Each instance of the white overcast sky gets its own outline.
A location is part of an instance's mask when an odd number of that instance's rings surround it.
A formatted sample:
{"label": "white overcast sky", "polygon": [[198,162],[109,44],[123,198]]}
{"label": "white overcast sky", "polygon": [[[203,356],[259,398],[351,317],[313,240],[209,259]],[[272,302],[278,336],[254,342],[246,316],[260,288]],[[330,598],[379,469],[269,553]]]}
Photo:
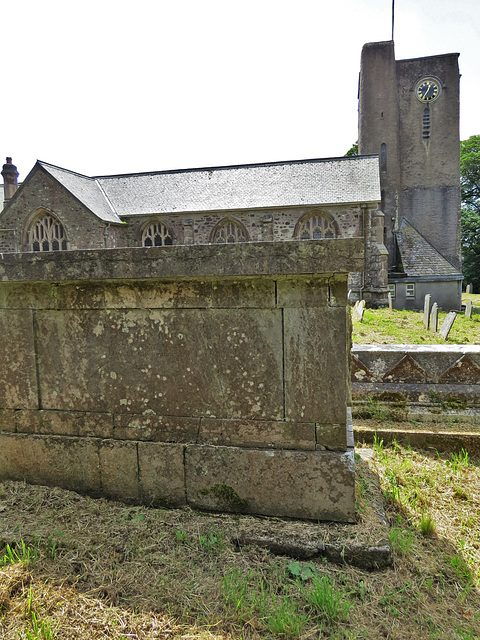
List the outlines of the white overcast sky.
{"label": "white overcast sky", "polygon": [[[273,161],[342,156],[357,138],[357,90],[361,48],[364,43],[391,39],[392,0],[95,0],[11,0],[0,5],[2,67],[0,161],[11,155],[23,180],[38,159],[89,175],[99,175]],[[395,0],[395,43],[397,59],[460,52],[461,81],[461,139],[480,133],[480,0]]]}

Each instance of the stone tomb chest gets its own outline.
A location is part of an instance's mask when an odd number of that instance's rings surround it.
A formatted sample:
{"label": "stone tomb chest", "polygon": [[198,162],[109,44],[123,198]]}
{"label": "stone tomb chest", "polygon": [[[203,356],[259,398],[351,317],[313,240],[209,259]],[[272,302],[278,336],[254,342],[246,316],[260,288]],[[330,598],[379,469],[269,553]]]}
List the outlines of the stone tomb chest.
{"label": "stone tomb chest", "polygon": [[0,255],[0,326],[2,331],[0,385],[0,479],[21,479],[134,502],[172,506],[188,504],[196,508],[337,521],[354,521],[354,460],[348,425],[350,328],[347,301],[347,273],[363,269],[363,239],[183,246]]}

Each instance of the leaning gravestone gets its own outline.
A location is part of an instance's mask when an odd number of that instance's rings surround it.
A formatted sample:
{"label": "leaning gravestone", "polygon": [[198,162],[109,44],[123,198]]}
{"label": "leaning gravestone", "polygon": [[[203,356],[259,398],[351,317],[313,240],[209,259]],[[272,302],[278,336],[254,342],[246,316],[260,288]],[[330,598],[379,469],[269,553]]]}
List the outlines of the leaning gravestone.
{"label": "leaning gravestone", "polygon": [[438,330],[438,306],[436,302],[432,305],[432,306],[430,322],[430,331],[436,333]]}
{"label": "leaning gravestone", "polygon": [[441,327],[439,332],[442,337],[446,340],[447,340],[450,331],[452,327],[456,317],[456,312],[454,311],[450,311],[447,315]]}
{"label": "leaning gravestone", "polygon": [[467,301],[465,311],[465,315],[466,317],[472,319],[473,303],[471,299]]}
{"label": "leaning gravestone", "polygon": [[424,307],[423,324],[424,328],[427,329],[429,328],[430,320],[430,308],[431,296],[430,294],[426,294],[424,303]]}
{"label": "leaning gravestone", "polygon": [[353,308],[352,315],[352,320],[362,322],[363,318],[363,315],[365,307],[365,302],[366,301],[362,300],[361,301],[357,301],[357,302]]}

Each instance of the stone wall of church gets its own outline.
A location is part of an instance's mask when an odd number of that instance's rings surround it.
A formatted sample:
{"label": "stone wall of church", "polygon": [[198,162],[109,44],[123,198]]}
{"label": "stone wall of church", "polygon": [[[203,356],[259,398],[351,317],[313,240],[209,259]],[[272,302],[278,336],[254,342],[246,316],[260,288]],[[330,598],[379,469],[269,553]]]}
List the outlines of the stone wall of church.
{"label": "stone wall of church", "polygon": [[[69,249],[92,249],[104,247],[104,224],[68,192],[47,173],[40,170],[19,189],[9,207],[2,212],[1,230],[12,230],[9,234],[15,233],[17,250],[22,251],[28,251],[28,231],[30,223],[37,213],[41,211],[50,212],[59,219],[66,231]],[[9,251],[11,245],[5,232],[1,232],[0,237],[0,251]]]}
{"label": "stone wall of church", "polygon": [[326,242],[250,243],[231,245],[205,245],[40,253],[16,253],[0,255],[0,359],[0,479],[23,479],[131,501],[293,517],[354,521],[354,469],[348,418],[350,325],[347,304],[347,275],[363,266],[363,239],[343,239]]}
{"label": "stone wall of church", "polygon": [[141,245],[142,231],[145,226],[156,219],[164,223],[171,231],[174,244],[204,244],[212,242],[216,227],[226,219],[232,219],[244,227],[248,241],[260,242],[265,241],[288,241],[297,239],[296,230],[300,220],[307,214],[323,213],[332,218],[336,225],[338,236],[344,238],[362,237],[362,214],[359,206],[328,206],[326,207],[301,207],[271,210],[243,210],[235,211],[161,215],[157,216],[131,216],[125,218],[126,226],[108,232],[113,234],[109,246],[124,247]]}

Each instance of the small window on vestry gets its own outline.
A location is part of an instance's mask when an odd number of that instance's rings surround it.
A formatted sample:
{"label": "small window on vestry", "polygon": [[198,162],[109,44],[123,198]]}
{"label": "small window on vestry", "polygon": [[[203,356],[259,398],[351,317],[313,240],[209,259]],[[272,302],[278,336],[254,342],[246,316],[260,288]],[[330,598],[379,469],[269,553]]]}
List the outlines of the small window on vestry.
{"label": "small window on vestry", "polygon": [[406,284],[406,296],[407,298],[411,298],[415,297],[415,284],[413,283],[410,283]]}
{"label": "small window on vestry", "polygon": [[43,213],[33,221],[28,234],[28,244],[31,251],[45,252],[54,251],[63,251],[68,249],[68,243],[63,225],[52,214]]}
{"label": "small window on vestry", "polygon": [[215,230],[213,236],[213,243],[231,243],[248,242],[247,232],[241,224],[233,220],[224,220]]}
{"label": "small window on vestry", "polygon": [[142,246],[147,247],[173,245],[173,239],[170,231],[162,222],[152,222],[143,230],[142,237]]}
{"label": "small window on vestry", "polygon": [[301,240],[318,239],[327,239],[336,237],[335,227],[333,221],[329,218],[322,214],[314,214],[303,219],[299,225],[297,235]]}

